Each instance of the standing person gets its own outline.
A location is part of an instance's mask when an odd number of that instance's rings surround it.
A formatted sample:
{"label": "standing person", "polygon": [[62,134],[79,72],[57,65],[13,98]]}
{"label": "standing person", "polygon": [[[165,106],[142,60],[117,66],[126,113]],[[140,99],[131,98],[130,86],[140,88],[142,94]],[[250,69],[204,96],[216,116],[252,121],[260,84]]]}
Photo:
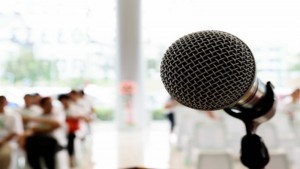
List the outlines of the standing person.
{"label": "standing person", "polygon": [[167,102],[164,107],[166,110],[166,118],[169,120],[170,124],[170,131],[173,132],[175,125],[175,107],[179,104],[175,99],[171,97]]}
{"label": "standing person", "polygon": [[85,93],[84,90],[79,90],[78,93],[80,105],[81,103],[83,107],[85,107],[87,113],[91,115],[93,115],[94,111],[95,112],[92,101]]}
{"label": "standing person", "polygon": [[41,115],[43,110],[42,109],[40,105],[40,101],[42,97],[41,96],[39,93],[35,93],[31,95],[31,102],[30,109],[34,115]]}
{"label": "standing person", "polygon": [[81,106],[82,107],[83,107],[85,114],[85,118],[86,116],[85,121],[86,125],[88,134],[91,134],[92,131],[91,127],[91,123],[93,119],[95,116],[95,110],[93,106],[92,99],[87,96],[84,91],[85,90],[79,90],[78,92],[79,98],[78,102]]}
{"label": "standing person", "polygon": [[8,104],[5,96],[0,96],[0,169],[14,169],[15,167],[14,165],[13,167],[14,159],[14,154],[13,150],[17,148],[17,144],[16,140],[17,138],[22,132],[23,126],[22,128],[21,118],[15,113],[8,113],[5,109],[6,105]]}
{"label": "standing person", "polygon": [[75,162],[75,147],[74,143],[76,138],[76,133],[80,128],[80,120],[84,119],[85,117],[80,115],[80,113],[72,103],[71,105],[71,100],[68,94],[62,94],[58,96],[58,100],[62,103],[63,109],[66,114],[67,132],[67,137],[68,141],[67,148],[69,156],[70,165],[71,167],[75,167],[76,166]]}
{"label": "standing person", "polygon": [[76,137],[80,138],[85,148],[84,155],[86,158],[82,164],[80,165],[85,166],[86,166],[90,165],[91,161],[91,149],[92,143],[90,126],[91,120],[92,122],[91,113],[92,109],[91,104],[87,103],[85,99],[84,98],[85,96],[83,92],[83,96],[79,91],[73,90],[69,93],[69,95],[71,99],[71,104],[75,107],[76,107],[82,117],[80,120],[80,129],[77,133],[76,131]]}
{"label": "standing person", "polygon": [[36,117],[41,115],[42,113],[42,108],[34,103],[35,102],[34,97],[34,96],[29,94],[25,94],[24,97],[24,107],[23,107],[19,110],[22,117],[23,118],[24,128],[25,128],[29,127],[26,125],[31,125],[27,123],[27,117]]}
{"label": "standing person", "polygon": [[78,135],[81,135],[84,140],[89,133],[89,126],[88,128],[90,121],[91,123],[91,117],[90,115],[91,109],[81,97],[78,91],[74,90],[72,90],[69,94],[69,98],[70,96],[72,106],[77,107],[75,108],[79,111],[80,115],[85,117],[80,120],[80,134]]}
{"label": "standing person", "polygon": [[300,112],[300,89],[298,88],[296,88],[290,95],[291,100],[286,105],[284,109],[288,116],[291,124],[293,125],[295,121],[297,116],[297,112]]}
{"label": "standing person", "polygon": [[49,97],[45,97],[40,100],[40,105],[43,111],[41,116],[37,117],[28,117],[28,121],[35,123],[35,126],[31,127],[32,128],[27,129],[27,137],[25,145],[25,149],[27,154],[27,159],[30,166],[34,169],[40,169],[42,168],[41,164],[40,159],[43,159],[47,169],[56,169],[56,161],[55,157],[57,152],[63,149],[64,146],[66,146],[65,129],[64,131],[65,116],[60,113],[55,111],[52,104],[52,99]]}

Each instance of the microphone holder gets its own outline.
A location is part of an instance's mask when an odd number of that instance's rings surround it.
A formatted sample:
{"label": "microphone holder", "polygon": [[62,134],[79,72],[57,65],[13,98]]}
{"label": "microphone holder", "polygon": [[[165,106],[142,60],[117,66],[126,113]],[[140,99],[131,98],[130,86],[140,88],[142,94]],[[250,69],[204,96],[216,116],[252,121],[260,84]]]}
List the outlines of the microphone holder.
{"label": "microphone holder", "polygon": [[271,118],[274,114],[274,112],[270,111],[274,105],[275,100],[275,96],[271,82],[267,82],[266,87],[266,94],[258,104],[251,108],[246,108],[241,106],[237,106],[233,108],[227,108],[223,110],[230,115],[243,121],[245,125],[246,129],[246,135],[242,138],[241,143],[241,152],[240,159],[243,164],[250,169],[264,169],[268,163],[270,159],[267,147],[265,145],[261,137],[255,134],[257,127],[263,122]]}

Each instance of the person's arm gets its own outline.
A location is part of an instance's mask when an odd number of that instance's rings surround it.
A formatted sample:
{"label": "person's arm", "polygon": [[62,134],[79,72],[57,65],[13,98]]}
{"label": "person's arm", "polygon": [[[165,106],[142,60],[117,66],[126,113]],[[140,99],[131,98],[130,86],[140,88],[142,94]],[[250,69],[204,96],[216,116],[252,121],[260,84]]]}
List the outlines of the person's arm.
{"label": "person's arm", "polygon": [[[34,127],[30,130],[32,130],[32,132],[37,133],[48,133],[53,131],[61,126],[59,122],[53,119],[49,118],[30,118],[30,121],[35,122],[40,124],[40,126]],[[42,127],[42,125],[44,125],[47,127]]]}
{"label": "person's arm", "polygon": [[71,112],[72,115],[66,117],[72,119],[82,120],[86,122],[87,122],[87,123],[92,121],[91,114],[91,112],[88,112],[87,114],[86,110],[88,110],[81,107],[74,108],[74,106],[71,110],[72,114]]}
{"label": "person's arm", "polygon": [[17,134],[12,132],[13,133],[8,133],[4,138],[0,140],[0,146],[1,146],[13,139],[16,135],[17,137]]}
{"label": "person's arm", "polygon": [[213,111],[207,111],[206,114],[208,117],[214,120],[220,120],[218,116],[217,117]]}
{"label": "person's arm", "polygon": [[168,109],[173,107],[177,105],[178,103],[176,100],[172,99],[168,101],[165,105],[165,109]]}
{"label": "person's arm", "polygon": [[8,126],[9,130],[7,135],[6,133],[6,136],[1,139],[0,140],[0,146],[6,143],[19,136],[20,136],[20,135],[23,131],[23,126],[21,118],[19,115],[13,115],[15,116],[11,116],[8,120],[9,120],[8,122]]}
{"label": "person's arm", "polygon": [[91,115],[89,113],[88,115],[82,116],[81,119],[82,119],[86,122],[88,123],[92,121]]}
{"label": "person's arm", "polygon": [[78,115],[76,116],[69,116],[66,118],[77,120],[84,120],[86,122],[91,122],[92,121],[92,117],[91,119],[90,115]]}

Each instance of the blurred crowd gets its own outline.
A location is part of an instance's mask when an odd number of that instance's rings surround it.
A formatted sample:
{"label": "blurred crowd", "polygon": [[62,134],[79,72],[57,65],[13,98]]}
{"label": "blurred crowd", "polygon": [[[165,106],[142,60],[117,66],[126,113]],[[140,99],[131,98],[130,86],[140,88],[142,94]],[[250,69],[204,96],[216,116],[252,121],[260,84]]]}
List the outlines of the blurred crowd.
{"label": "blurred crowd", "polygon": [[[0,169],[10,169],[25,168],[40,169],[45,167],[48,169],[56,169],[58,165],[58,160],[57,155],[63,151],[68,152],[67,165],[63,165],[66,169],[78,166],[78,163],[75,158],[77,153],[81,153],[76,151],[75,140],[79,140],[83,143],[91,132],[91,128],[90,124],[94,116],[94,111],[91,100],[86,96],[83,90],[72,90],[68,93],[61,94],[56,97],[44,97],[37,93],[31,94],[26,94],[24,97],[24,106],[12,108],[8,106],[8,101],[5,96],[0,96]],[[18,162],[21,153],[25,160],[24,166],[20,166]]]}
{"label": "blurred crowd", "polygon": [[[91,133],[91,124],[95,115],[92,100],[85,94],[83,90],[71,90],[70,92],[57,95],[58,96],[46,97],[36,93],[25,94],[23,98],[25,104],[21,106],[8,106],[8,101],[5,96],[0,96],[0,169],[40,169],[44,168],[51,169],[64,168],[66,169],[78,167],[80,162],[86,160],[82,158],[79,161],[78,154],[83,153],[76,146],[76,142],[86,143]],[[187,108],[178,103],[175,99],[170,98],[165,105],[166,116],[170,123],[170,129],[172,134],[176,139],[175,147],[184,154],[184,164],[198,162],[193,156],[200,150],[223,149],[233,148],[233,152],[239,153],[236,148],[240,148],[240,139],[245,133],[243,124],[238,120],[231,117],[222,111],[201,111]],[[300,89],[297,88],[287,95],[278,97],[278,104],[276,115],[269,121],[263,124],[258,128],[258,132],[264,138],[267,145],[270,149],[277,148],[283,148],[287,151],[285,154],[294,165],[297,160],[293,160],[294,154],[289,150],[294,150],[300,143]],[[61,152],[65,152],[66,156],[64,167],[58,167],[61,159],[57,157]],[[21,158],[25,159],[21,165],[18,160]]]}

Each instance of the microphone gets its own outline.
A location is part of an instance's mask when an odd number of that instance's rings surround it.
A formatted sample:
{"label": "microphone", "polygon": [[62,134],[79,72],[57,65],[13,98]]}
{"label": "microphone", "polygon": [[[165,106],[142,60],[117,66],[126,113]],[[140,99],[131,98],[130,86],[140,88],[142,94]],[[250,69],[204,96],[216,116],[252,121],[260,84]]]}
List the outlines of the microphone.
{"label": "microphone", "polygon": [[[161,78],[164,85],[169,94],[180,103],[188,107],[201,110],[235,109],[236,110],[253,109],[257,110],[266,109],[265,105],[268,95],[268,85],[263,84],[256,76],[256,69],[255,60],[251,51],[245,43],[234,35],[221,31],[211,30],[192,33],[184,36],[173,43],[167,50],[161,62]],[[255,119],[262,122],[271,118],[274,114],[277,101],[273,98],[267,109],[268,113],[261,119]],[[274,87],[269,83],[272,88]]]}
{"label": "microphone", "polygon": [[161,79],[166,89],[171,96],[180,103],[188,107],[201,110],[216,110],[223,109],[226,113],[243,121],[246,128],[246,135],[243,137],[241,147],[241,160],[243,164],[249,168],[263,169],[269,161],[269,154],[267,149],[262,140],[255,132],[258,126],[265,121],[269,120],[275,114],[276,104],[276,99],[273,90],[273,85],[269,82],[265,85],[256,76],[256,69],[255,60],[251,51],[245,43],[234,35],[225,32],[212,30],[202,31],[189,34],[182,37],[173,43],[167,50],[161,62]]}

